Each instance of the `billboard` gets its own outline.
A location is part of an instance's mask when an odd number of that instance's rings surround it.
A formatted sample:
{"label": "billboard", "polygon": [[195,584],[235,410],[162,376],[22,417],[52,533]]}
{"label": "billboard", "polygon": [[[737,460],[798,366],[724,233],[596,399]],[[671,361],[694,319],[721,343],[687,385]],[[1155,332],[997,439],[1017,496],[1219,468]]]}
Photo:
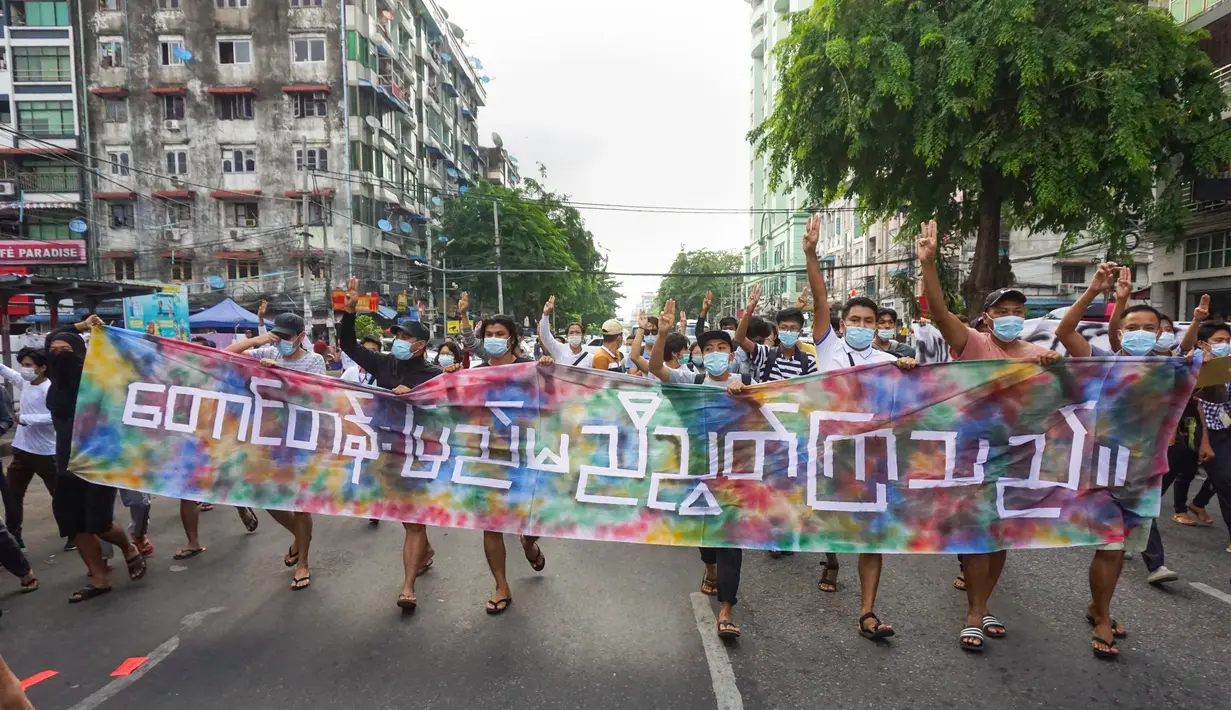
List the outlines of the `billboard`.
{"label": "billboard", "polygon": [[0,265],[38,265],[61,264],[87,264],[86,244],[85,240],[30,240],[0,240]]}
{"label": "billboard", "polygon": [[145,332],[150,321],[155,323],[155,335],[187,341],[190,331],[187,295],[177,286],[167,286],[163,292],[145,296],[124,298],[125,329],[134,331]]}

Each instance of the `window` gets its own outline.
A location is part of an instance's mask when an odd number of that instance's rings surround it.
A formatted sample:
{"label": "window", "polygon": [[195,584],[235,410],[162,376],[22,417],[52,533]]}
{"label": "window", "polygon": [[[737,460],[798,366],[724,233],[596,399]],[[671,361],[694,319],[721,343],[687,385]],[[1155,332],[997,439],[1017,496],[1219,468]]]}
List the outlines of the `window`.
{"label": "window", "polygon": [[158,8],[164,10],[172,10],[180,8],[180,0],[158,0]]}
{"label": "window", "polygon": [[61,46],[19,47],[12,48],[13,78],[15,82],[71,82],[72,70],[68,46]]}
{"label": "window", "polygon": [[297,63],[318,62],[325,62],[325,38],[292,38],[293,61]]}
{"label": "window", "polygon": [[322,7],[322,0],[290,0],[290,7]]}
{"label": "window", "polygon": [[72,137],[75,133],[75,120],[71,101],[33,101],[17,103],[18,129],[42,137]]}
{"label": "window", "polygon": [[67,225],[62,219],[27,216],[25,236],[32,239],[50,240],[78,238],[69,230]]}
{"label": "window", "polygon": [[180,120],[184,119],[185,113],[185,101],[183,95],[173,94],[163,95],[163,111],[164,119],[169,120]]}
{"label": "window", "polygon": [[68,6],[68,1],[51,2],[47,1],[29,1],[24,3],[24,23],[20,12],[14,7],[14,24],[28,26],[66,26],[70,25]]}
{"label": "window", "polygon": [[120,68],[124,66],[124,43],[122,39],[118,38],[106,37],[108,38],[100,38],[98,46],[99,50],[99,64],[100,68]]}
{"label": "window", "polygon": [[124,0],[99,0],[99,12],[116,11],[123,11],[124,7]]}
{"label": "window", "polygon": [[182,228],[191,226],[193,220],[192,211],[192,205],[186,202],[168,201],[164,201],[162,213],[163,221],[164,225],[173,225],[178,228]]}
{"label": "window", "polygon": [[255,172],[255,148],[224,148],[221,153],[222,161],[222,168],[224,173],[248,173]]}
{"label": "window", "polygon": [[[310,171],[328,171],[328,150],[325,148],[308,148],[306,157],[307,169]],[[305,158],[303,149],[295,149],[296,171],[304,171],[304,166]]]}
{"label": "window", "polygon": [[1148,270],[1148,264],[1135,265],[1131,266],[1131,277],[1134,284],[1146,283],[1149,281]]}
{"label": "window", "polygon": [[1086,265],[1061,265],[1061,284],[1086,284]]}
{"label": "window", "polygon": [[224,222],[227,227],[259,227],[259,204],[254,202],[226,202],[224,206]]}
{"label": "window", "polygon": [[216,0],[216,7],[220,9],[233,8],[244,8],[248,7],[248,0]]}
{"label": "window", "polygon": [[12,125],[12,116],[10,104],[7,102],[0,102],[0,124],[8,125]]}
{"label": "window", "polygon": [[1184,270],[1189,271],[1222,268],[1231,264],[1231,234],[1226,231],[1187,239],[1185,243],[1185,255]]}
{"label": "window", "polygon": [[[308,225],[332,225],[332,210],[331,203],[326,198],[312,197],[307,201],[308,209]],[[302,203],[297,201],[295,206],[296,208],[296,224],[300,226],[304,225],[303,214],[303,207]]]}
{"label": "window", "polygon": [[114,280],[135,280],[136,276],[136,263],[134,258],[120,258],[118,259],[113,259]]}
{"label": "window", "polygon": [[254,118],[254,106],[253,97],[249,94],[228,94],[215,96],[215,103],[216,115],[219,120],[250,120]]}
{"label": "window", "polygon": [[118,150],[116,151],[108,150],[107,154],[110,165],[110,171],[112,175],[127,176],[130,174],[130,158],[128,150]]}
{"label": "window", "polygon": [[110,218],[110,225],[114,228],[132,228],[135,224],[135,216],[134,205],[129,202],[111,202],[109,206]]}
{"label": "window", "polygon": [[180,259],[168,260],[170,269],[170,280],[177,282],[191,282],[193,279],[193,265],[191,260]]}
{"label": "window", "polygon": [[104,99],[104,121],[112,123],[125,123],[128,119],[128,106],[126,98],[116,98],[112,99]]}
{"label": "window", "polygon": [[183,50],[184,48],[182,39],[161,40],[160,45],[161,64],[164,66],[174,66],[183,64],[183,59],[177,54],[177,50]]}
{"label": "window", "polygon": [[184,176],[188,174],[187,151],[181,150],[173,150],[165,152],[167,174],[172,175]]}
{"label": "window", "polygon": [[227,260],[227,279],[238,279],[259,277],[260,273],[259,261],[255,260]]}
{"label": "window", "polygon": [[218,40],[218,59],[219,63],[224,65],[235,64],[246,64],[251,63],[251,41],[246,39],[240,40]]}
{"label": "window", "polygon": [[309,117],[325,117],[327,112],[327,92],[297,92],[290,95],[293,105],[294,117],[298,118]]}

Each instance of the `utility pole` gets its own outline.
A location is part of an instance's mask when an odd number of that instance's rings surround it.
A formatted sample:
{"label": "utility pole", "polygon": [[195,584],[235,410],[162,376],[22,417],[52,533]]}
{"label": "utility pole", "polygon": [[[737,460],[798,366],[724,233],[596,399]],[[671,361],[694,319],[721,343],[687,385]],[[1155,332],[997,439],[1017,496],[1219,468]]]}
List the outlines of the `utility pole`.
{"label": "utility pole", "polygon": [[308,229],[308,182],[307,159],[307,144],[306,135],[301,137],[300,167],[302,171],[301,190],[301,216],[303,244],[303,252],[300,265],[300,286],[303,297],[303,305],[305,324],[310,333],[312,325],[312,313],[307,282],[307,275],[308,261],[310,254],[310,233]]}
{"label": "utility pole", "polygon": [[447,325],[447,269],[446,258],[442,250],[441,257],[441,273],[442,273],[440,310],[442,326],[442,338],[448,338]]}
{"label": "utility pole", "polygon": [[496,272],[498,295],[498,313],[505,313],[504,305],[502,276],[501,265],[501,242],[499,226],[498,205],[498,200],[493,198],[494,239],[495,243],[496,267]]}

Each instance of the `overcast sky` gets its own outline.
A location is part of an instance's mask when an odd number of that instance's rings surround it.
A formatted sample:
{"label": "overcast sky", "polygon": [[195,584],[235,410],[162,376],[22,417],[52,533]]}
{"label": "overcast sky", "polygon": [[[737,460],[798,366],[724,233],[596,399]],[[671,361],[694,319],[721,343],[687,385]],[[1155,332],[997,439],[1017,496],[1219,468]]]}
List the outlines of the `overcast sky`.
{"label": "overcast sky", "polygon": [[[443,0],[442,5],[466,32],[467,54],[480,58],[489,77],[487,106],[480,111],[479,128],[485,145],[492,130],[500,133],[508,150],[519,159],[522,174],[533,176],[535,163],[548,167],[548,187],[577,201],[635,205],[748,208],[749,204],[749,148],[745,139],[750,113],[750,10],[744,0],[629,0],[617,3],[575,0]],[[609,256],[609,271],[665,273],[680,248],[742,249],[747,241],[750,220],[746,214],[688,216],[582,210],[588,226]],[[620,315],[625,317],[643,292],[657,290],[658,277],[622,277]]]}

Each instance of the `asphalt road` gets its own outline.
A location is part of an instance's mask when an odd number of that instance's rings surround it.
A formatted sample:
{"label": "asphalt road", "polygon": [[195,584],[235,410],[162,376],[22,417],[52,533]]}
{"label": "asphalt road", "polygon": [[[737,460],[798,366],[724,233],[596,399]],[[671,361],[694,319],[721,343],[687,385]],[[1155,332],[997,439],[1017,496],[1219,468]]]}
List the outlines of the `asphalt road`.
{"label": "asphalt road", "polygon": [[[960,650],[956,636],[964,621],[964,596],[950,586],[957,564],[950,556],[887,556],[877,611],[899,634],[879,646],[856,635],[858,592],[853,558],[844,557],[839,594],[816,591],[818,554],[771,559],[763,553],[747,552],[737,614],[744,636],[734,647],[714,643],[711,601],[693,604],[702,569],[694,549],[545,540],[546,571],[534,574],[510,538],[510,575],[515,602],[503,617],[487,617],[481,607],[492,591],[478,532],[431,530],[437,563],[417,587],[420,607],[408,617],[393,606],[401,581],[401,527],[386,523],[374,528],[362,520],[317,518],[313,551],[313,585],[302,593],[289,591],[290,572],[280,563],[290,536],[263,514],[259,531],[248,536],[232,510],[222,507],[201,516],[206,554],[177,564],[170,556],[183,542],[175,501],[156,499],[151,534],[157,549],[147,579],[135,584],[118,574],[113,594],[70,607],[66,597],[84,582],[84,566],[55,539],[45,492],[33,486],[27,504],[27,543],[42,589],[19,597],[13,577],[0,579],[0,651],[21,680],[49,670],[57,673],[27,689],[39,710],[110,708],[700,708],[910,708],[1227,707],[1231,684],[1226,664],[1231,645],[1231,561],[1224,527],[1190,529],[1162,522],[1169,564],[1183,578],[1162,591],[1146,585],[1140,560],[1129,562],[1114,603],[1115,616],[1131,630],[1117,662],[1097,661],[1090,652],[1085,620],[1087,549],[1013,552],[991,607],[1010,629],[981,656]],[[127,659],[148,657],[132,676],[110,677]]]}

